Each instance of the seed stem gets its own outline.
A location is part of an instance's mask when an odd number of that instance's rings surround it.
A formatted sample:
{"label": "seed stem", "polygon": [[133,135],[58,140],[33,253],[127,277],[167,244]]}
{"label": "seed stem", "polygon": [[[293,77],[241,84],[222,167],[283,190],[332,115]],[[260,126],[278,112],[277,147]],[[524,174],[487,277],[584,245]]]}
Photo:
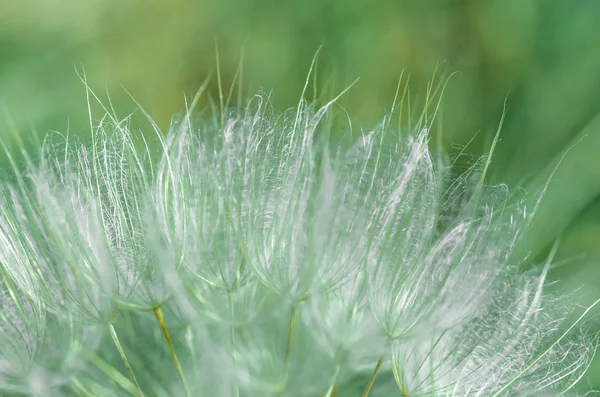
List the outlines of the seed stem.
{"label": "seed stem", "polygon": [[363,397],[368,397],[368,396],[376,378],[382,364],[383,358],[379,358],[379,359],[371,376],[362,396]]}
{"label": "seed stem", "polygon": [[123,375],[110,364],[105,361],[93,352],[85,352],[87,359],[109,378],[108,379],[121,387],[128,392],[133,395],[135,394],[135,386],[128,378]]}
{"label": "seed stem", "polygon": [[180,377],[185,391],[185,395],[188,397],[192,396],[186,381],[182,367],[176,353],[171,339],[168,331],[165,324],[162,309],[159,307],[155,307],[153,310],[156,319],[159,324],[166,342],[169,348],[170,353],[172,357]]}
{"label": "seed stem", "polygon": [[[296,318],[297,310],[297,304],[294,304],[291,310],[287,338],[285,354],[285,360],[284,364],[287,372],[289,366],[289,362],[291,350],[291,346],[294,332]],[[285,383],[283,389],[278,392],[277,396],[283,396],[283,392],[285,391]]]}
{"label": "seed stem", "polygon": [[[235,372],[236,369],[236,362],[235,339],[235,326],[231,324],[230,329],[230,338],[232,353],[232,365]],[[229,304],[230,308],[230,312],[233,320],[234,314],[234,304],[233,297],[231,292],[229,292],[228,295]],[[239,387],[236,381],[234,379],[234,386],[233,384],[234,394],[235,397],[239,397],[240,393],[239,392]],[[242,267],[244,263],[242,260]]]}
{"label": "seed stem", "polygon": [[335,384],[332,389],[330,396],[331,397],[337,397],[338,386],[339,385]]}
{"label": "seed stem", "polygon": [[130,377],[134,384],[136,389],[136,395],[139,397],[144,397],[143,393],[138,383],[131,366],[127,357],[120,342],[115,329],[112,323],[109,323],[108,326],[110,334],[116,347],[120,354],[129,373]]}
{"label": "seed stem", "polygon": [[288,331],[286,348],[285,355],[285,363],[286,367],[288,366],[290,355],[291,350],[291,346],[295,325],[297,310],[297,305],[294,305],[291,311],[290,318],[289,328]]}
{"label": "seed stem", "polygon": [[74,392],[79,396],[93,397],[93,395],[90,391],[86,389],[84,385],[80,383],[77,379],[74,379],[70,382],[72,382],[71,386]]}

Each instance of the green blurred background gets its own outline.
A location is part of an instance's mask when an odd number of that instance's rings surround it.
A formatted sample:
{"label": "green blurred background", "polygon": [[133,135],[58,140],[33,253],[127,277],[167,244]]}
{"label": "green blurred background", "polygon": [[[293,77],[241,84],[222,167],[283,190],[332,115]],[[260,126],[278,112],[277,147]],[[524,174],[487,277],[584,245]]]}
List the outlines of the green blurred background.
{"label": "green blurred background", "polygon": [[[542,187],[562,158],[524,246],[534,258],[542,258],[555,238],[561,237],[557,268],[551,274],[561,288],[577,292],[577,301],[585,306],[600,296],[600,117],[600,0],[308,0],[291,2],[268,0],[5,0],[0,3],[0,131],[5,134],[17,132],[22,136],[54,130],[85,135],[87,119],[85,88],[74,68],[85,72],[89,86],[104,99],[108,92],[119,114],[124,116],[137,108],[123,87],[166,129],[173,114],[184,109],[184,94],[191,95],[215,68],[215,40],[218,40],[221,76],[226,90],[232,84],[243,54],[243,87],[246,96],[258,90],[271,91],[275,106],[284,109],[297,103],[314,53],[323,44],[318,63],[317,92],[339,92],[358,76],[360,80],[343,100],[344,108],[368,129],[390,108],[401,71],[410,76],[410,98],[417,105],[438,66],[438,82],[451,75],[445,90],[434,134],[442,133],[442,144],[452,152],[475,137],[466,150],[475,156],[485,152],[500,120],[505,100],[507,104],[506,116],[489,179],[534,191]],[[600,388],[600,364],[590,369],[590,380],[595,388]],[[209,87],[212,95],[219,95],[215,77]]]}

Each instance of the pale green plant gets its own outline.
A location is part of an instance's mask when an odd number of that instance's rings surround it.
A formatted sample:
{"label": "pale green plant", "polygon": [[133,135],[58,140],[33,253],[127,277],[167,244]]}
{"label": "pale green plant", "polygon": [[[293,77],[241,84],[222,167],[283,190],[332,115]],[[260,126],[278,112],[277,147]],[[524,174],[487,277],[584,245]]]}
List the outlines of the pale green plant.
{"label": "pale green plant", "polygon": [[109,110],[98,122],[90,114],[91,142],[81,142],[68,134],[49,136],[40,146],[39,156],[23,155],[23,166],[11,155],[15,178],[3,182],[0,199],[0,258],[3,286],[0,342],[3,364],[0,373],[1,395],[52,396],[288,396],[327,397],[350,396],[532,396],[573,394],[595,351],[597,336],[589,333],[585,316],[566,324],[569,307],[544,292],[550,260],[541,269],[522,272],[517,265],[527,258],[513,253],[535,211],[541,192],[533,192],[525,199],[509,194],[505,187],[484,185],[489,158],[473,163],[462,176],[451,175],[453,163],[428,150],[429,117],[422,117],[409,128],[393,129],[390,115],[373,131],[351,131],[339,141],[332,133],[335,99],[319,109],[304,101],[284,114],[269,108],[269,97],[258,94],[247,107],[192,114],[195,105],[164,134],[153,123],[153,137],[139,135]]}

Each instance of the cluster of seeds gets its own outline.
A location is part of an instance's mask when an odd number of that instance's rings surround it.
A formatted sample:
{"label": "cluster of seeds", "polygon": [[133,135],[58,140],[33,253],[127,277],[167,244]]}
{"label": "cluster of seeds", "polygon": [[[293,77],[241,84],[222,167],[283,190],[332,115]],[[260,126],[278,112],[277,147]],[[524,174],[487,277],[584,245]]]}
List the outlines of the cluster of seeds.
{"label": "cluster of seeds", "polygon": [[24,156],[24,166],[12,158],[15,174],[0,187],[0,396],[127,396],[186,397],[487,396],[550,396],[566,394],[583,375],[594,353],[595,341],[587,337],[582,321],[564,325],[569,309],[543,292],[548,267],[524,273],[517,269],[521,259],[512,254],[535,210],[501,186],[484,186],[480,163],[461,176],[451,174],[452,164],[429,152],[426,123],[397,132],[386,117],[375,130],[337,138],[329,131],[331,104],[316,109],[305,103],[282,114],[270,110],[267,98],[256,96],[245,109],[214,115],[186,116],[174,123],[168,134],[137,135],[127,121],[107,116],[91,123],[91,142],[67,136],[49,136],[40,146],[39,156]]}

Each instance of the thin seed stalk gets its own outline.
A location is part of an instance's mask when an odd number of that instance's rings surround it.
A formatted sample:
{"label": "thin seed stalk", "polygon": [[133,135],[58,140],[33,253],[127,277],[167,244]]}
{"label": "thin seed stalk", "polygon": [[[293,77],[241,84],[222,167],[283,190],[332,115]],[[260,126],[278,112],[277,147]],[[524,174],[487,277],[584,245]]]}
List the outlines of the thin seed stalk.
{"label": "thin seed stalk", "polygon": [[[293,338],[297,311],[298,307],[295,303],[291,310],[290,316],[290,320],[288,330],[286,346],[285,353],[285,360],[284,364],[287,372],[289,364],[290,355],[291,351],[291,346]],[[278,396],[282,396],[285,389],[285,385],[284,387],[278,394]]]}
{"label": "thin seed stalk", "polygon": [[298,309],[297,305],[294,305],[291,311],[290,317],[290,321],[288,331],[286,347],[285,356],[285,363],[286,367],[288,366],[290,357],[291,347],[295,325],[297,310]]}
{"label": "thin seed stalk", "polygon": [[362,396],[363,397],[368,397],[369,394],[372,387],[377,376],[383,361],[383,360],[382,356],[378,361],[372,374],[366,387]]}
{"label": "thin seed stalk", "polygon": [[338,389],[338,384],[337,380],[340,370],[340,365],[336,366],[336,370],[335,373],[333,377],[332,383],[325,397],[337,397]]}
{"label": "thin seed stalk", "polygon": [[95,396],[90,392],[90,391],[86,389],[84,385],[76,379],[71,380],[71,386],[73,390],[78,396],[93,397]]}
{"label": "thin seed stalk", "polygon": [[153,308],[153,311],[156,319],[159,324],[166,342],[169,348],[170,353],[172,357],[180,377],[187,397],[192,397],[191,393],[186,380],[184,374],[181,364],[176,353],[171,339],[165,324],[163,315],[162,311],[160,307]]}
{"label": "thin seed stalk", "polygon": [[323,397],[337,397],[338,387],[337,383],[333,383],[329,388],[325,394],[324,393]]}
{"label": "thin seed stalk", "polygon": [[120,342],[115,329],[112,323],[108,323],[109,332],[118,351],[121,356],[126,367],[129,373],[131,379],[136,389],[136,397],[145,397],[140,387],[134,374],[133,370],[127,357]]}
{"label": "thin seed stalk", "polygon": [[334,385],[331,392],[330,397],[337,397],[338,387],[337,383],[336,385],[335,383]]}
{"label": "thin seed stalk", "polygon": [[[235,326],[232,325],[230,328],[230,337],[232,353],[232,359],[233,363],[232,364],[235,372],[236,367],[235,344]],[[233,320],[234,311],[233,306],[233,298],[231,292],[229,292],[228,295],[230,310],[231,315]],[[234,389],[234,396],[239,397],[239,387],[236,380],[233,387]]]}
{"label": "thin seed stalk", "polygon": [[70,387],[73,392],[74,393],[76,397],[83,397],[82,391],[81,393],[79,389],[73,384],[71,384]]}
{"label": "thin seed stalk", "polygon": [[90,362],[94,365],[103,373],[113,382],[117,384],[125,390],[131,394],[135,394],[135,387],[133,383],[110,364],[105,361],[94,352],[86,352],[87,358]]}

